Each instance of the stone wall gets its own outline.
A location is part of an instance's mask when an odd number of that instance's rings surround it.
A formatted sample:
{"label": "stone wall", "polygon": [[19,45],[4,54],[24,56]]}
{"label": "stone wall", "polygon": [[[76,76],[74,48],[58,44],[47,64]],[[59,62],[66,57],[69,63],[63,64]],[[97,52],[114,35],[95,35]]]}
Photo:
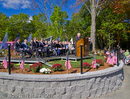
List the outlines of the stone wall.
{"label": "stone wall", "polygon": [[0,73],[0,91],[7,93],[7,97],[14,99],[15,98],[27,98],[48,99],[85,99],[88,97],[98,97],[106,94],[116,90],[120,88],[122,84],[124,77],[123,69],[123,65],[124,65],[122,61],[120,61],[120,66],[118,67],[116,66],[106,69],[93,72],[89,72],[82,74],[77,73],[75,74],[48,75],[39,75],[19,74],[14,74],[8,75],[8,73]]}

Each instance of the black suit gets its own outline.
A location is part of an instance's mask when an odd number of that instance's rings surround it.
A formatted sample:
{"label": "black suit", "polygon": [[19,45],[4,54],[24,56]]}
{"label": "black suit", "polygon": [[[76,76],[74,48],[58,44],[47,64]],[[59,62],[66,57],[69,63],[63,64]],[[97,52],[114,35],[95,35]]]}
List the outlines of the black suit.
{"label": "black suit", "polygon": [[22,43],[16,42],[15,45],[15,50],[18,52],[20,52],[21,44]]}
{"label": "black suit", "polygon": [[36,56],[38,57],[38,51],[39,43],[37,41],[33,41],[32,44],[32,51],[35,52],[36,52]]}
{"label": "black suit", "polygon": [[20,53],[23,57],[23,51],[20,49],[22,48],[21,43],[17,42],[15,44],[15,50],[16,52],[20,52]]}

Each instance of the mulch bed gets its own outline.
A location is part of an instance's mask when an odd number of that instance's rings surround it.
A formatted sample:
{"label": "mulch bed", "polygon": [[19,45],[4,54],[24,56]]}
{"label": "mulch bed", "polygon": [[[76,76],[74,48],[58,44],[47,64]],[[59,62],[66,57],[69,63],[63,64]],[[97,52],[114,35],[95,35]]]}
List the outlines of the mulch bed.
{"label": "mulch bed", "polygon": [[[44,75],[41,73],[35,73],[28,68],[23,69],[23,70],[19,68],[13,67],[11,70],[12,73],[16,73],[25,74],[35,74],[42,75],[40,74]],[[51,74],[43,74],[46,75],[61,74],[69,74],[76,73],[80,73],[80,68],[73,68],[69,69],[67,72],[67,70],[59,71],[55,71],[57,72],[52,71]],[[97,69],[88,69],[90,70],[86,69],[83,69],[83,72],[89,72],[93,71],[102,70],[107,68],[114,67],[112,65],[105,63],[104,62],[104,66],[101,66]],[[4,69],[3,67],[0,67],[0,72],[8,72],[8,69]]]}

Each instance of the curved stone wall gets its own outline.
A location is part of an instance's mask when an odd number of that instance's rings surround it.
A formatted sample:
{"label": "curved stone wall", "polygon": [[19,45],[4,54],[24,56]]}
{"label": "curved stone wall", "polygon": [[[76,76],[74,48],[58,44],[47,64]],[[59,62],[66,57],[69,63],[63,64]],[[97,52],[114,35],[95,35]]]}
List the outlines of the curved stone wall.
{"label": "curved stone wall", "polygon": [[120,65],[118,68],[117,66],[111,67],[107,69],[92,72],[88,72],[83,74],[76,73],[74,74],[48,75],[39,75],[19,74],[14,74],[8,75],[8,73],[0,73],[0,91],[1,91],[8,94],[6,95],[10,98],[27,98],[50,99],[85,99],[88,97],[97,97],[110,93],[115,90],[121,87],[124,77],[123,69],[123,65],[124,65],[122,61],[120,61]]}

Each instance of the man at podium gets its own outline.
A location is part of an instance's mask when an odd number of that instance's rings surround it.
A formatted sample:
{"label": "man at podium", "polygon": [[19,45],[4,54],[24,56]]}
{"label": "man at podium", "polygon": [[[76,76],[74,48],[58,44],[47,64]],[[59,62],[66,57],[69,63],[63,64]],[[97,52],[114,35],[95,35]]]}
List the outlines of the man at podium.
{"label": "man at podium", "polygon": [[76,45],[78,40],[80,40],[81,36],[81,33],[77,33],[77,36],[75,38],[75,55],[76,57],[77,49],[76,51],[77,47]]}

